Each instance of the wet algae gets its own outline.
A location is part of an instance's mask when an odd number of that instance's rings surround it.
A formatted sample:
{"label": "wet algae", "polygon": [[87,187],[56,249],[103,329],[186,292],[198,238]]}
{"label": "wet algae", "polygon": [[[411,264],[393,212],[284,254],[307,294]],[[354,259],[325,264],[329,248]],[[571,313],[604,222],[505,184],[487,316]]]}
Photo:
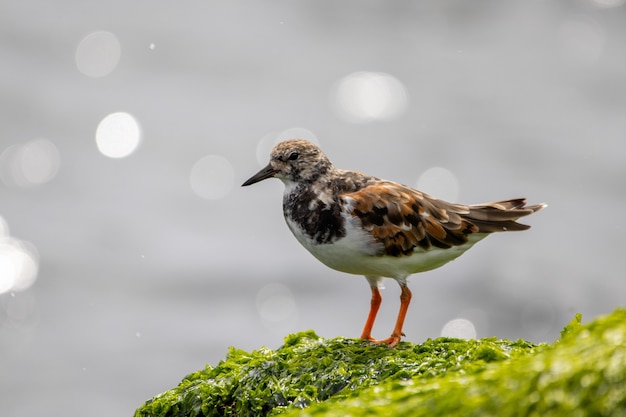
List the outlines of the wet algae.
{"label": "wet algae", "polygon": [[626,310],[619,310],[582,326],[579,315],[567,326],[554,344],[534,344],[520,340],[510,341],[491,338],[468,340],[440,338],[419,344],[404,342],[393,349],[347,338],[324,339],[309,331],[288,336],[283,346],[275,350],[264,348],[251,352],[231,348],[225,360],[189,375],[175,388],[149,400],[134,413],[136,417],[309,415],[314,416],[445,416],[453,415],[476,416],[492,415],[507,416],[626,416]]}

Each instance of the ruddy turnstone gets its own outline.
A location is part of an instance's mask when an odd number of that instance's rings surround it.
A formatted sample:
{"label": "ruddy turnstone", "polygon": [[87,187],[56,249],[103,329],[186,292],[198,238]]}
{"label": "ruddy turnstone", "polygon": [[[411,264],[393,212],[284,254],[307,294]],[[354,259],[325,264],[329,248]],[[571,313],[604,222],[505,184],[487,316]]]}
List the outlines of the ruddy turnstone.
{"label": "ruddy turnstone", "polygon": [[[477,242],[493,232],[527,230],[530,226],[515,222],[519,218],[545,208],[545,204],[527,206],[524,198],[520,198],[476,205],[453,204],[433,197],[404,185],[355,172],[335,168],[320,148],[305,140],[295,139],[281,142],[273,148],[268,165],[245,182],[244,187],[272,177],[282,180],[285,185],[283,209],[287,225],[296,238],[310,253],[327,266],[339,271],[365,276],[371,288],[372,295],[370,309],[361,337],[375,343],[384,343],[392,347],[398,344],[403,335],[402,328],[412,295],[407,285],[407,277],[412,274],[437,268],[457,258]],[[373,339],[371,332],[382,299],[379,289],[383,276],[395,279],[401,287],[400,310],[391,336],[381,340]]]}

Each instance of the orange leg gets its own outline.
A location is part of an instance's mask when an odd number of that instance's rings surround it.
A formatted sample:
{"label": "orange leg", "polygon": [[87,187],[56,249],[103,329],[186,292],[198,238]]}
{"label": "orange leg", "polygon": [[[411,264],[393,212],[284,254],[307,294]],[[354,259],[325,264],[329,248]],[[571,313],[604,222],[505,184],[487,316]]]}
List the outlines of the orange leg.
{"label": "orange leg", "polygon": [[379,290],[377,286],[372,286],[371,288],[372,294],[370,310],[361,337],[363,339],[371,341],[376,341],[371,335],[371,333],[376,317],[378,311],[382,301],[382,297]]}
{"label": "orange leg", "polygon": [[394,329],[390,337],[382,340],[376,340],[371,337],[371,330],[382,299],[378,288],[372,288],[372,297],[371,308],[361,338],[368,340],[373,343],[381,344],[384,343],[390,347],[394,347],[400,342],[401,338],[404,334],[402,330],[404,322],[412,296],[410,289],[405,284],[401,284],[400,308]]}

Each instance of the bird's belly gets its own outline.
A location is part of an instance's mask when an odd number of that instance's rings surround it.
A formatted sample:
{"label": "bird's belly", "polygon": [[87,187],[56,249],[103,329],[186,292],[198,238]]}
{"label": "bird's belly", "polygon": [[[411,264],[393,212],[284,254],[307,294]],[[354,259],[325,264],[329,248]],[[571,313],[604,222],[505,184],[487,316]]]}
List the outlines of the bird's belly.
{"label": "bird's belly", "polygon": [[373,241],[370,235],[361,229],[349,228],[346,236],[331,243],[319,244],[300,232],[297,226],[288,221],[289,226],[297,239],[308,251],[324,264],[333,269],[352,274],[397,278],[437,268],[457,258],[488,234],[472,234],[468,236],[468,242],[462,245],[444,249],[434,247],[427,250],[417,247],[412,254],[399,256],[381,255],[381,245]]}
{"label": "bird's belly", "polygon": [[368,255],[361,252],[355,252],[352,248],[341,245],[341,241],[331,245],[317,245],[307,248],[316,258],[331,268],[348,273],[370,276],[379,276],[395,278],[406,277],[412,274],[435,269],[457,258],[486,235],[482,235],[473,239],[465,245],[452,247],[448,249],[433,248],[429,250],[416,249],[411,255],[394,256],[384,255]]}

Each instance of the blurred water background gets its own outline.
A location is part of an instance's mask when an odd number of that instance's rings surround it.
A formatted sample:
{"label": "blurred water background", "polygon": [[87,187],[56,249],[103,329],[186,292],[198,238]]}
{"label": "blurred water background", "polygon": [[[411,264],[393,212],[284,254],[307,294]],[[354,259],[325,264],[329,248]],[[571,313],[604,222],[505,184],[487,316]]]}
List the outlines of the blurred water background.
{"label": "blurred water background", "polygon": [[[244,349],[280,346],[285,334],[312,328],[322,336],[359,336],[370,304],[366,280],[327,269],[300,247],[283,222],[281,208],[282,185],[277,179],[243,189],[238,186],[265,164],[272,144],[279,139],[302,136],[318,142],[337,166],[403,182],[444,198],[470,203],[524,196],[532,203],[547,202],[549,208],[526,219],[531,231],[491,236],[449,266],[411,278],[414,296],[405,327],[407,341],[418,342],[445,334],[552,341],[577,311],[588,320],[624,304],[626,291],[623,214],[626,200],[626,7],[623,0],[521,1],[288,1],[86,2],[0,1],[0,415],[15,417],[45,415],[128,416],[145,400],[177,384],[186,374],[223,358],[231,345]],[[397,284],[389,281],[374,335],[385,338],[392,329],[399,302]]]}

